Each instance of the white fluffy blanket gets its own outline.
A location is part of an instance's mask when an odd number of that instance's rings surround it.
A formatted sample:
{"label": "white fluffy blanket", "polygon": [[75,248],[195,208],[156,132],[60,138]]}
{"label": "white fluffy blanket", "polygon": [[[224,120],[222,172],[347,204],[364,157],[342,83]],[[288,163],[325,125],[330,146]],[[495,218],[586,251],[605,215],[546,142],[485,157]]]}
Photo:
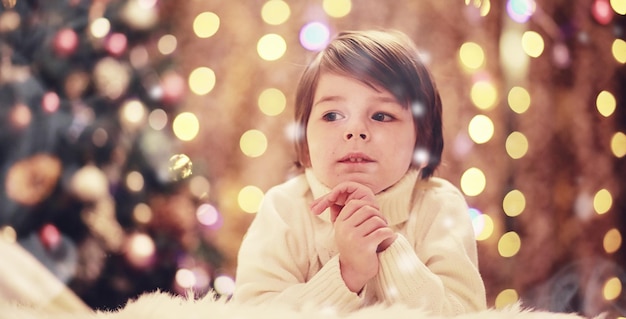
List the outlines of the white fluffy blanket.
{"label": "white fluffy blanket", "polygon": [[[293,309],[261,306],[255,306],[217,300],[209,296],[197,300],[157,292],[143,295],[135,300],[131,300],[122,308],[112,311],[105,311],[78,313],[52,313],[39,309],[10,304],[5,301],[0,301],[0,319],[88,319],[164,319],[168,318],[183,319],[266,319],[315,319],[319,318],[328,319],[383,319],[387,318],[400,319],[442,319],[443,317],[430,315],[419,310],[409,309],[400,305],[388,307],[377,306],[362,309],[356,312],[341,315],[322,309],[306,309],[297,311]],[[526,319],[579,319],[584,318],[574,314],[552,313],[524,309],[517,304],[505,309],[492,309],[477,313],[460,315],[453,317],[455,319],[482,319],[503,318]]]}

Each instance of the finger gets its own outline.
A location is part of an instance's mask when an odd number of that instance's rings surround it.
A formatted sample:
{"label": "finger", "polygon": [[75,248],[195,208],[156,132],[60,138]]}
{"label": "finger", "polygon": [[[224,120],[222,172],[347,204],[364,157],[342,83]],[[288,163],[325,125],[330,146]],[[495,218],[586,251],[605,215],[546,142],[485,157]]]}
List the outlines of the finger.
{"label": "finger", "polygon": [[311,203],[310,208],[313,213],[317,215],[321,214],[322,212],[328,208],[329,208],[332,203],[332,202],[328,201],[327,196],[323,196],[317,199],[316,199]]}
{"label": "finger", "polygon": [[354,226],[368,218],[373,216],[377,216],[386,222],[386,220],[382,214],[376,206],[373,206],[371,202],[364,200],[351,200],[342,208],[340,213],[339,218],[345,221],[345,220],[352,219],[352,223]]}
{"label": "finger", "polygon": [[332,201],[340,205],[344,204],[348,201],[354,199],[369,199],[374,200],[374,195],[372,191],[368,187],[358,183],[354,182],[343,182],[334,187],[328,195],[328,200]]}
{"label": "finger", "polygon": [[366,236],[367,239],[371,241],[376,243],[375,248],[376,246],[376,250],[378,250],[378,248],[381,244],[387,240],[391,240],[395,238],[396,237],[396,233],[389,227],[382,227],[376,229]]}

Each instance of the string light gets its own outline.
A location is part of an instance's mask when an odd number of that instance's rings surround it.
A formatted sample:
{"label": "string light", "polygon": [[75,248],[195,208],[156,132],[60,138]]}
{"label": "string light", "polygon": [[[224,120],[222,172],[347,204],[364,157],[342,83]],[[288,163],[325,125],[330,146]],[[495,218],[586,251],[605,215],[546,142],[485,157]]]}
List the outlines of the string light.
{"label": "string light", "polygon": [[237,198],[239,206],[244,212],[249,213],[256,213],[258,210],[261,202],[264,196],[263,191],[259,188],[253,185],[249,185],[242,188],[239,193]]}

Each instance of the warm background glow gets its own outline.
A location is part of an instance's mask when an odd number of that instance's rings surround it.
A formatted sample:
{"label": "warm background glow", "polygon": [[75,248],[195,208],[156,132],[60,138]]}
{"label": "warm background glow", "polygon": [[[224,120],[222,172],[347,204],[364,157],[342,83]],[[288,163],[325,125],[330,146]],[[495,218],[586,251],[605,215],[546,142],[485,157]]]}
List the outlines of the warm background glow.
{"label": "warm background glow", "polygon": [[[458,187],[468,204],[489,306],[501,308],[521,300],[530,307],[580,313],[592,317],[603,311],[626,310],[624,233],[626,222],[626,0],[551,1],[547,0],[418,0],[376,1],[333,0],[189,1],[123,0],[118,12],[105,9],[110,1],[95,1],[87,17],[72,22],[57,11],[49,20],[42,14],[23,23],[56,23],[40,33],[50,35],[32,55],[5,39],[22,39],[23,24],[0,10],[0,63],[0,88],[19,86],[26,98],[9,98],[0,91],[0,139],[6,195],[0,209],[0,238],[16,242],[40,229],[25,230],[13,221],[33,217],[32,225],[57,222],[61,232],[74,227],[62,224],[71,215],[73,224],[93,221],[83,231],[90,236],[85,255],[118,256],[124,274],[102,274],[123,293],[134,294],[132,284],[149,283],[181,294],[192,288],[204,293],[211,287],[224,296],[232,293],[239,245],[269,188],[295,175],[293,142],[301,131],[293,122],[296,83],[306,64],[342,29],[397,28],[412,38],[438,86],[443,106],[444,150],[437,174]],[[159,276],[158,280],[128,280],[128,273]],[[90,299],[114,308],[113,294]],[[167,267],[167,281],[153,269]],[[46,0],[69,7],[76,1]],[[5,56],[9,51],[23,54],[12,60]],[[41,87],[28,83],[33,76]],[[416,159],[429,155],[416,151]],[[13,178],[28,173],[31,178]],[[96,264],[104,269],[105,259]]]}

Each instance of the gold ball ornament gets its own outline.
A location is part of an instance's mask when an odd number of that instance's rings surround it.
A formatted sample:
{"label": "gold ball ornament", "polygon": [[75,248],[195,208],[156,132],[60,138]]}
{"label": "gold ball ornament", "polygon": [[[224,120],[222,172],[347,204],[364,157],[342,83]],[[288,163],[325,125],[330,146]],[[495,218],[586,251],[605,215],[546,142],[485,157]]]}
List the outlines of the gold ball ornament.
{"label": "gold ball ornament", "polygon": [[21,160],[15,163],[10,167],[5,180],[5,187],[8,197],[23,205],[29,206],[33,206],[45,200],[53,191],[56,186],[60,176],[62,166],[61,162],[58,158],[48,154],[37,154]]}
{"label": "gold ball ornament", "polygon": [[171,157],[169,161],[169,170],[171,178],[175,181],[182,180],[192,175],[192,161],[187,155],[183,154],[176,154]]}
{"label": "gold ball ornament", "polygon": [[110,57],[106,57],[99,61],[94,68],[93,77],[94,83],[97,90],[100,94],[112,100],[116,100],[124,94],[128,88],[130,81],[130,71],[128,66],[115,59]]}
{"label": "gold ball ornament", "polygon": [[122,9],[121,16],[124,22],[129,26],[137,30],[148,30],[156,25],[159,19],[156,4],[149,4],[145,1],[133,0],[129,0]]}
{"label": "gold ball ornament", "polygon": [[70,186],[73,193],[81,200],[89,202],[94,202],[98,200],[109,196],[108,184],[108,180],[104,172],[94,165],[86,165],[75,172],[71,179]]}

